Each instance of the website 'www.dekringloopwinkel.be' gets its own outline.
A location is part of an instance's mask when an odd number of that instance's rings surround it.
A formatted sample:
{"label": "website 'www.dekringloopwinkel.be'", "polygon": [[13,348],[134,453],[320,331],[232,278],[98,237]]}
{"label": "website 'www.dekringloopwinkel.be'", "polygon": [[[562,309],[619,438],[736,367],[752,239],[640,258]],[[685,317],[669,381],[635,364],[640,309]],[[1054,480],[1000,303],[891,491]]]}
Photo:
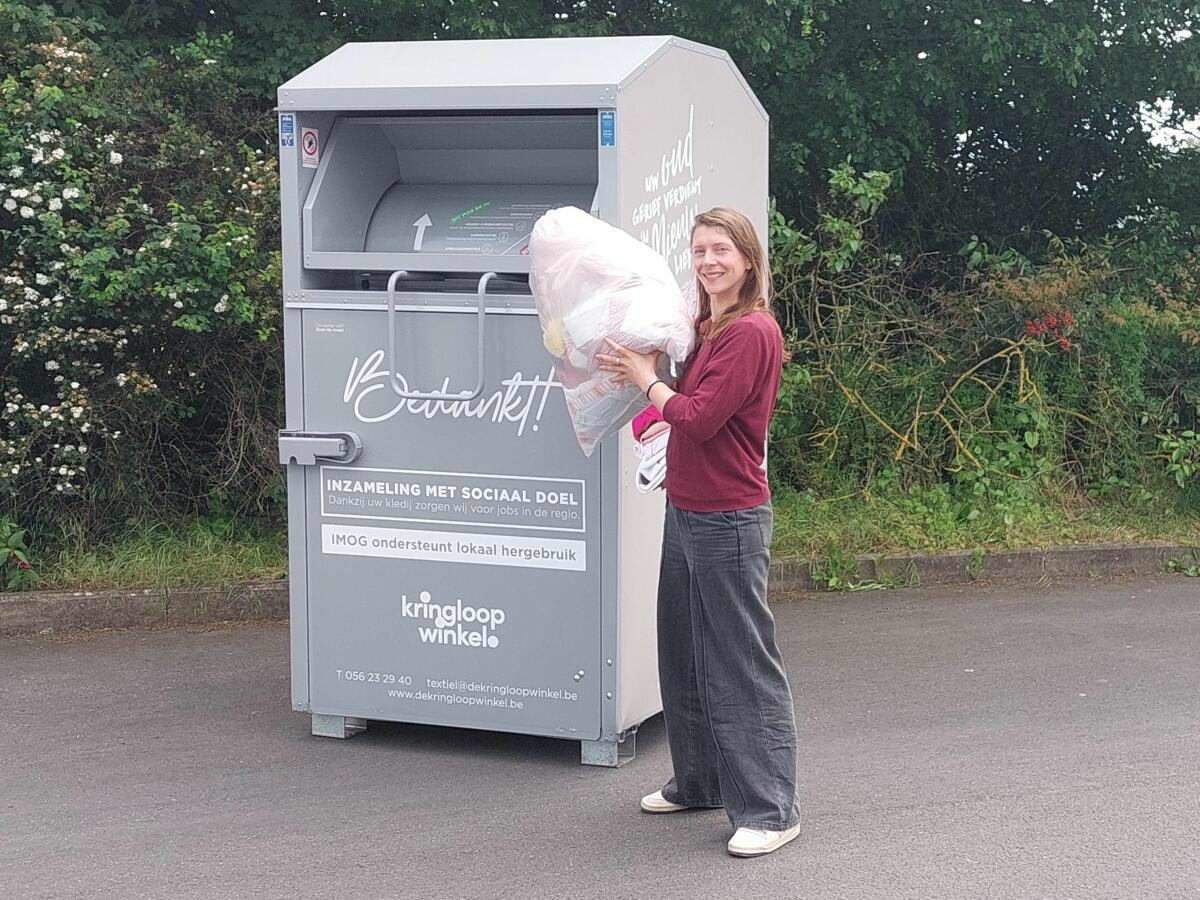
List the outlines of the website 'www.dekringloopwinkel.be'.
{"label": "website 'www.dekringloopwinkel.be'", "polygon": [[532,688],[509,685],[450,679],[426,679],[426,689],[410,689],[388,688],[389,698],[421,702],[440,703],[453,706],[470,706],[511,709],[523,709],[528,700],[543,700],[573,702],[579,699],[579,693],[562,689]]}

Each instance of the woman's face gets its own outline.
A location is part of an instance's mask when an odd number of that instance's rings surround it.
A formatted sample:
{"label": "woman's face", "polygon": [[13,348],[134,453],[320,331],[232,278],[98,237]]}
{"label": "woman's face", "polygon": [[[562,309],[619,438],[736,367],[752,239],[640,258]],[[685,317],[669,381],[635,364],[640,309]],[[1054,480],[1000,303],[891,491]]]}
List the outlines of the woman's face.
{"label": "woman's face", "polygon": [[737,248],[728,233],[717,227],[701,225],[694,230],[691,247],[694,270],[709,296],[733,296],[751,268],[751,263]]}

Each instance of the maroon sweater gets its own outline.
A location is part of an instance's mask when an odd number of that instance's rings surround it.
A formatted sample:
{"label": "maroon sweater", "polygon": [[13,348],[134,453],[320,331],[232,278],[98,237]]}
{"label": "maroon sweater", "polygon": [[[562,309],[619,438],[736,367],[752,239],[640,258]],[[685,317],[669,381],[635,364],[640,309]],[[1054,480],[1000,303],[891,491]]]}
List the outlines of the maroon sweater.
{"label": "maroon sweater", "polygon": [[[668,444],[665,488],[671,505],[695,512],[730,511],[758,506],[770,499],[765,462],[766,437],[779,386],[783,354],[783,340],[779,326],[770,314],[763,312],[740,317],[727,326],[715,341],[703,340],[674,388],[678,393],[667,401],[662,416],[673,428]],[[710,322],[701,327],[706,334]]]}

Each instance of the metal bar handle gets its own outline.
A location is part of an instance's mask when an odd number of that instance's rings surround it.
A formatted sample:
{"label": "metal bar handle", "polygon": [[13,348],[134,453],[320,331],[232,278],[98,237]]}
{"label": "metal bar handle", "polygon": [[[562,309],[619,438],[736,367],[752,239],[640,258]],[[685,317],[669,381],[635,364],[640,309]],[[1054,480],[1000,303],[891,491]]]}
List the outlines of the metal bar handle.
{"label": "metal bar handle", "polygon": [[388,383],[394,393],[401,398],[411,400],[464,401],[475,399],[483,393],[485,382],[485,338],[486,292],[488,283],[497,275],[493,272],[485,273],[480,279],[477,290],[477,366],[478,380],[474,391],[448,392],[415,392],[403,390],[397,379],[397,368],[395,314],[395,286],[398,279],[407,275],[407,271],[399,270],[390,275],[387,288],[388,340]]}

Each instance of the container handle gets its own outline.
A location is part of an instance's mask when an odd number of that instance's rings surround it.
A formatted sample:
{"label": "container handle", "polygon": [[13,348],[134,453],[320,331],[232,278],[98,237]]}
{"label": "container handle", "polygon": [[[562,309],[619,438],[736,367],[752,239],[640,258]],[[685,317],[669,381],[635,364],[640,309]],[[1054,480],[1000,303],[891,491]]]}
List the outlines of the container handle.
{"label": "container handle", "polygon": [[397,379],[397,368],[395,314],[395,286],[398,279],[407,275],[407,271],[399,270],[390,275],[387,287],[388,341],[389,350],[388,363],[388,382],[393,392],[399,397],[409,400],[462,401],[474,400],[483,393],[485,382],[485,328],[487,285],[497,275],[493,272],[485,273],[480,279],[477,290],[477,383],[474,391],[448,392],[414,392],[403,390]]}

